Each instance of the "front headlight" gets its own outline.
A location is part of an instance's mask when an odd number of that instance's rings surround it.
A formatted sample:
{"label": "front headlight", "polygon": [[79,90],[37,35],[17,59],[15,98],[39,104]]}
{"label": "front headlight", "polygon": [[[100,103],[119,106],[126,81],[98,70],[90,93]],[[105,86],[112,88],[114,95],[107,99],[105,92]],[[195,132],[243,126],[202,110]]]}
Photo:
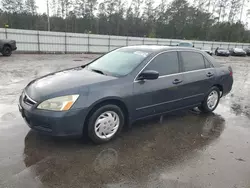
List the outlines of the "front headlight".
{"label": "front headlight", "polygon": [[55,111],[66,111],[70,109],[78,98],[80,96],[78,95],[71,95],[67,96],[63,96],[50,99],[45,101],[40,104],[39,104],[37,108],[39,109]]}

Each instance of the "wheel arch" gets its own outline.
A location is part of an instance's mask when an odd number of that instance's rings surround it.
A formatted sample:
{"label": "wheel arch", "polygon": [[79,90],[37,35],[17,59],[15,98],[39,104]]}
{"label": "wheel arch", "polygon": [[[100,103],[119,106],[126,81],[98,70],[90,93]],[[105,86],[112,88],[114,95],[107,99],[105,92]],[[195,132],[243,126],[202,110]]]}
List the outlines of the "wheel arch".
{"label": "wheel arch", "polygon": [[213,87],[217,87],[221,92],[220,97],[224,96],[223,95],[224,89],[223,91],[223,86],[220,84],[217,84],[213,85]]}
{"label": "wheel arch", "polygon": [[11,45],[7,43],[6,43],[4,44],[2,49],[4,49],[4,47],[8,47],[11,48],[12,51]]}
{"label": "wheel arch", "polygon": [[88,124],[89,119],[94,112],[95,110],[104,105],[111,104],[118,106],[122,111],[124,115],[125,121],[125,125],[129,124],[129,113],[128,108],[126,104],[121,98],[117,97],[109,97],[100,100],[96,102],[90,106],[85,119],[84,122],[84,133],[87,126],[87,122]]}

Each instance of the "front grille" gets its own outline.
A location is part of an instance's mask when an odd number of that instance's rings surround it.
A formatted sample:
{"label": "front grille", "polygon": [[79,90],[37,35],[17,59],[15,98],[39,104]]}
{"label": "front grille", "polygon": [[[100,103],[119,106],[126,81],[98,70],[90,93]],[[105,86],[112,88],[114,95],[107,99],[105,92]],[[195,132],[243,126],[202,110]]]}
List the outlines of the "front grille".
{"label": "front grille", "polygon": [[23,99],[24,103],[28,104],[29,105],[34,105],[37,103],[29,97],[28,98],[27,94],[24,93],[24,95]]}

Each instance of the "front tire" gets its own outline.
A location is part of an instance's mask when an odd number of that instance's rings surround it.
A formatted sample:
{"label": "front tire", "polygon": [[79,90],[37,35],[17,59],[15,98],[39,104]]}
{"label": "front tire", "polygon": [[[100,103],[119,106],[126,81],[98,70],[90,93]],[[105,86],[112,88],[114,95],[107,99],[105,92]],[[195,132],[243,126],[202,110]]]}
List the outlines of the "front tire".
{"label": "front tire", "polygon": [[8,46],[4,46],[3,49],[2,53],[4,57],[5,56],[11,56],[12,52],[12,49]]}
{"label": "front tire", "polygon": [[220,92],[219,88],[215,87],[212,87],[209,91],[204,100],[202,103],[202,104],[199,108],[202,112],[207,113],[213,112],[217,107],[219,103],[220,99]]}
{"label": "front tire", "polygon": [[95,110],[92,114],[88,122],[88,135],[89,137],[94,143],[99,144],[105,143],[116,137],[121,131],[125,121],[123,112],[122,111],[118,106],[111,104],[109,105],[105,105]]}

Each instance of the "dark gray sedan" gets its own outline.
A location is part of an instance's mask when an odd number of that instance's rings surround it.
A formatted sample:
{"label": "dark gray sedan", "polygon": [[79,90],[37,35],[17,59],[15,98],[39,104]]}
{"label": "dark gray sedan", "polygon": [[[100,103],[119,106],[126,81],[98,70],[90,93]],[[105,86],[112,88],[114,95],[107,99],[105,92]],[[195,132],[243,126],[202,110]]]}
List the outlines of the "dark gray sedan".
{"label": "dark gray sedan", "polygon": [[54,136],[81,136],[85,131],[95,143],[104,143],[115,137],[122,129],[124,125],[130,125],[137,120],[166,113],[177,110],[197,107],[204,112],[211,112],[215,110],[219,102],[221,96],[228,94],[232,88],[233,80],[231,67],[224,67],[219,64],[210,56],[206,53],[193,48],[189,48],[158,46],[134,46],[130,47],[124,47],[113,51],[83,66],[52,73],[30,82],[24,90],[20,98],[19,108],[23,117],[31,129]]}

